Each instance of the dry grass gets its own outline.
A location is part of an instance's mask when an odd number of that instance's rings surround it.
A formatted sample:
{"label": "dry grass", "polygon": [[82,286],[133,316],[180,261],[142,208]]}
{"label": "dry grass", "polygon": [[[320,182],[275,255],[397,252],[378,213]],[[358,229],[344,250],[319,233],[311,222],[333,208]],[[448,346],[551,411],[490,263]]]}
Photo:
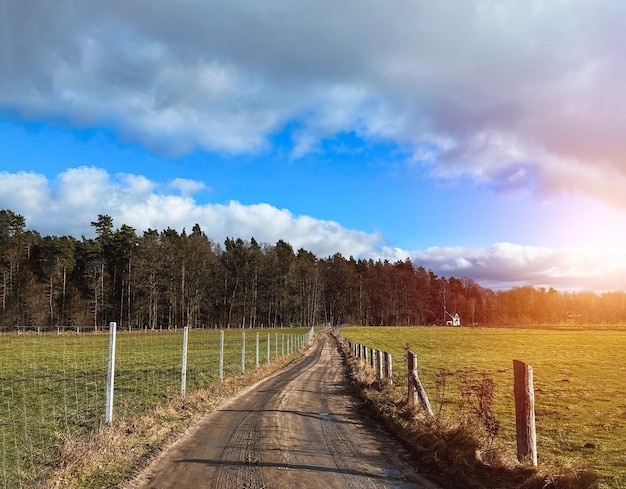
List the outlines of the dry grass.
{"label": "dry grass", "polygon": [[282,369],[287,365],[302,356],[302,351],[276,360],[236,378],[228,379],[207,389],[199,390],[154,409],[150,413],[132,418],[115,422],[85,437],[75,439],[67,438],[62,445],[46,462],[52,469],[46,477],[35,485],[36,489],[60,488],[85,489],[92,488],[121,487],[162,450],[176,439],[183,435],[185,431],[220,404],[245,388]]}
{"label": "dry grass", "polygon": [[[419,375],[435,412],[447,419],[461,420],[459,405],[462,401],[459,388],[464,375],[480,381],[484,374],[495,382],[494,413],[500,423],[497,439],[512,453],[516,452],[515,418],[512,359],[519,359],[533,366],[538,457],[541,470],[556,475],[555,480],[563,480],[557,475],[592,469],[599,478],[598,487],[605,489],[626,489],[626,457],[623,452],[626,435],[626,385],[623,380],[626,367],[626,335],[623,329],[599,325],[588,330],[519,329],[515,328],[355,327],[342,329],[341,333],[352,341],[391,353],[394,360],[394,375],[396,379],[406,379],[406,346],[419,355]],[[401,386],[406,396],[406,381],[401,381]]]}
{"label": "dry grass", "polygon": [[369,410],[386,428],[397,436],[415,456],[416,462],[425,476],[447,489],[480,489],[495,488],[544,489],[589,489],[598,487],[597,475],[580,466],[552,466],[535,469],[519,464],[509,448],[486,434],[483,426],[469,418],[452,422],[437,415],[433,420],[423,411],[409,404],[401,391],[376,380],[374,372],[353,357],[348,349],[344,347],[349,374],[356,385]]}
{"label": "dry grass", "polygon": [[[349,373],[371,412],[411,450],[424,475],[447,489],[517,488],[522,489],[584,489],[597,487],[597,479],[594,474],[579,466],[550,466],[535,470],[519,465],[507,448],[491,440],[487,443],[483,433],[472,423],[448,423],[441,419],[431,420],[418,409],[408,405],[399,391],[376,381],[373,372],[359,364],[350,355],[346,355]],[[51,468],[48,476],[38,482],[35,488],[86,488],[122,487],[166,447],[217,406],[243,389],[280,370],[303,354],[298,353],[280,359],[249,372],[244,376],[229,379],[208,389],[199,390],[159,407],[144,415],[120,421],[89,435],[78,438],[66,438],[63,444],[46,462]]]}

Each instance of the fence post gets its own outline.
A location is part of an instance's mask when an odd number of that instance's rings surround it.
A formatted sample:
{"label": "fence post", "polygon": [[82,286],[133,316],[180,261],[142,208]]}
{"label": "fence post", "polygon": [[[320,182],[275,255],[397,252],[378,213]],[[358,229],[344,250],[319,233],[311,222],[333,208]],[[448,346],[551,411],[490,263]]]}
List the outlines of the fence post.
{"label": "fence post", "polygon": [[181,378],[181,396],[185,396],[186,392],[187,358],[188,338],[189,326],[184,326],[183,337],[182,361]]}
{"label": "fence post", "polygon": [[242,330],[242,344],[241,363],[241,367],[242,375],[245,374],[245,330]]}
{"label": "fence post", "polygon": [[418,369],[418,363],[417,354],[409,350],[407,351],[408,372],[408,403],[411,405],[415,405],[419,399],[422,406],[432,418],[434,415],[426,393],[419,379],[417,371]]}
{"label": "fence post", "polygon": [[383,352],[382,350],[378,350],[377,357],[377,378],[381,381],[384,377],[384,363]]}
{"label": "fence post", "polygon": [[222,382],[224,377],[224,331],[220,329],[220,336],[219,355],[218,378],[220,382]]}
{"label": "fence post", "polygon": [[270,335],[271,337],[270,333],[268,333],[267,338],[267,363],[270,363],[271,359],[271,344],[270,339],[271,341]]}
{"label": "fence post", "polygon": [[389,352],[384,352],[385,374],[385,378],[388,382],[389,384],[393,384],[393,373],[392,360],[392,356]]}
{"label": "fence post", "polygon": [[109,326],[109,343],[108,362],[106,383],[105,404],[105,424],[110,424],[112,420],[113,412],[114,381],[115,367],[116,332],[116,322],[111,322]]}
{"label": "fence post", "polygon": [[514,370],[514,389],[516,420],[517,450],[518,460],[523,463],[528,463],[535,467],[537,466],[537,454],[535,422],[534,401],[533,374],[532,367],[518,360],[513,360]]}
{"label": "fence post", "polygon": [[256,368],[260,367],[259,366],[259,332],[257,332],[256,335]]}

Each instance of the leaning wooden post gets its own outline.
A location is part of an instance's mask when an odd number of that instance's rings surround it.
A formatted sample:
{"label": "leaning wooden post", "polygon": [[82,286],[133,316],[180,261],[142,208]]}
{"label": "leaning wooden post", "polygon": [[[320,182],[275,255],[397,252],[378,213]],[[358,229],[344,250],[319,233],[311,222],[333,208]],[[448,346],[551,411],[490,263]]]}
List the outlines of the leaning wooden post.
{"label": "leaning wooden post", "polygon": [[529,464],[535,467],[537,466],[537,453],[535,419],[533,377],[533,372],[531,366],[517,360],[513,360],[514,370],[514,389],[516,420],[517,450],[517,455],[520,462]]}
{"label": "leaning wooden post", "polygon": [[115,322],[111,322],[109,326],[109,340],[108,363],[106,382],[105,401],[105,424],[109,425],[112,421],[113,413],[114,383],[115,369],[116,332],[116,328],[117,324]]}
{"label": "leaning wooden post", "polygon": [[415,405],[419,400],[422,406],[432,418],[434,415],[425,390],[420,382],[417,371],[418,369],[418,365],[417,354],[409,350],[407,351],[408,372],[408,403],[411,405]]}

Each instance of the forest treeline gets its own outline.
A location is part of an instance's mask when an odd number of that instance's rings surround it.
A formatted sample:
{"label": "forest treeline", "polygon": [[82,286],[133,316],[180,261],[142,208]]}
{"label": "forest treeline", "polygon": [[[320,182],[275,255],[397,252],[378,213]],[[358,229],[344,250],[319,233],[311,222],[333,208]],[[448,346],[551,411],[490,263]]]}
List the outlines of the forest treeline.
{"label": "forest treeline", "polygon": [[92,224],[96,237],[44,236],[27,228],[24,217],[9,210],[0,210],[0,327],[7,329],[26,326],[50,327],[102,327],[115,320],[121,328],[214,327],[218,328],[312,326],[317,324],[408,325],[443,324],[458,312],[463,326],[526,325],[533,324],[622,322],[626,320],[626,293],[562,292],[527,286],[494,292],[467,278],[441,277],[410,261],[355,260],[341,255],[318,257],[304,249],[295,250],[283,239],[274,244],[258,243],[255,239],[227,238],[223,245],[213,242],[196,223],[189,234],[168,229],[161,231],[149,229],[138,235],[135,229],[126,225],[115,228],[111,216],[101,215]]}

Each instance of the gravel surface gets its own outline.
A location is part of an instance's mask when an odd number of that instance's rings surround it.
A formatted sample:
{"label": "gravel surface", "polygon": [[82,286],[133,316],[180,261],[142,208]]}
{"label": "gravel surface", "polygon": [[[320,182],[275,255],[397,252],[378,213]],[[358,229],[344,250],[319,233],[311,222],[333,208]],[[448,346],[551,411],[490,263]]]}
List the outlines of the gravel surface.
{"label": "gravel surface", "polygon": [[436,489],[435,485],[420,476],[399,443],[376,426],[359,407],[361,402],[352,395],[346,377],[344,364],[334,339],[329,333],[318,333],[305,357],[277,374],[244,391],[211,413],[177,442],[166,450],[127,487],[144,489],[189,488],[249,489],[314,488],[321,489],[344,488],[414,488]]}

